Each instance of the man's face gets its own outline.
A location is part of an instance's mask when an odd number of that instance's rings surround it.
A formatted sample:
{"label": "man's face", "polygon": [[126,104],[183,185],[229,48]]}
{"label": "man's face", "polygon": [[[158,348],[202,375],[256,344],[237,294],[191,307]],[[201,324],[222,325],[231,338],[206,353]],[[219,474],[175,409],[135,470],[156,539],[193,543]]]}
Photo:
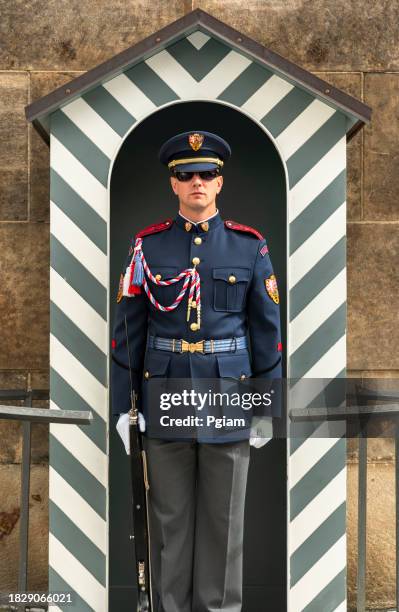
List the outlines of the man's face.
{"label": "man's face", "polygon": [[223,183],[223,177],[220,175],[209,181],[203,179],[197,174],[193,174],[192,178],[188,181],[180,181],[174,176],[170,177],[172,189],[178,198],[180,203],[191,210],[200,211],[215,203],[216,195],[220,193]]}

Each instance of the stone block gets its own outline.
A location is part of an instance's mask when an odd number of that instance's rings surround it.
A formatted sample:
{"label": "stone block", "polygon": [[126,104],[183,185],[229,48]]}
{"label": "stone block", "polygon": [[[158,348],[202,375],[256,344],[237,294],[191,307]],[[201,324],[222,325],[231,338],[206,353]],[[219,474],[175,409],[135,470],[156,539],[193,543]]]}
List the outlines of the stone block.
{"label": "stone block", "polygon": [[398,147],[399,125],[399,74],[385,74],[365,74],[365,102],[373,108],[372,122],[365,128],[364,181],[364,220],[378,220],[399,221],[398,199],[399,179],[399,151]]}
{"label": "stone block", "polygon": [[28,216],[28,150],[27,127],[24,112],[24,108],[28,101],[29,76],[25,73],[7,72],[0,72],[0,97],[1,101],[0,108],[0,221],[19,221],[26,220]]}
{"label": "stone block", "polygon": [[397,315],[399,307],[399,273],[397,264],[399,249],[399,234],[395,224],[383,223],[348,223],[347,261],[348,265],[348,368],[356,370],[390,370],[399,369],[399,353],[397,349],[399,341],[399,329],[397,323]]}
{"label": "stone block", "polygon": [[252,0],[248,3],[237,0],[193,0],[193,8],[200,8],[294,62],[309,70],[365,71],[378,70],[398,70],[399,58],[397,51],[399,35],[397,26],[399,9],[397,3],[376,3],[371,0],[356,0],[352,2],[328,0],[321,0],[316,3],[303,0],[275,0],[269,3],[262,0]]}
{"label": "stone block", "polygon": [[0,249],[3,254],[0,275],[0,310],[8,315],[2,317],[2,349],[0,357],[0,369],[47,369],[49,356],[49,225],[37,223],[22,224],[18,223],[0,224]]}
{"label": "stone block", "polygon": [[2,16],[0,23],[0,38],[2,42],[0,49],[0,66],[6,70],[87,70],[110,58],[183,15],[186,8],[185,3],[180,0],[161,0],[157,2],[142,0],[127,3],[121,0],[108,3],[101,0],[60,2],[56,0],[51,0],[33,5],[22,0],[7,1],[1,0],[0,9]]}

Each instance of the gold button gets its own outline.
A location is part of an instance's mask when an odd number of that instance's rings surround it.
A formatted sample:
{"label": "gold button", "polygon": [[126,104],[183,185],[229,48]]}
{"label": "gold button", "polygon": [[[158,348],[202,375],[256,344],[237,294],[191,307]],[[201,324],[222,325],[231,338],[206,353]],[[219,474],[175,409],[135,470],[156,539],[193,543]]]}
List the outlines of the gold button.
{"label": "gold button", "polygon": [[150,376],[150,375],[149,371],[145,371],[144,374],[144,376],[147,380]]}
{"label": "gold button", "polygon": [[241,380],[243,380],[247,377],[246,376],[245,374],[241,374],[240,377]]}
{"label": "gold button", "polygon": [[192,308],[196,308],[197,306],[197,304],[195,300],[192,300],[191,302],[191,306]]}
{"label": "gold button", "polygon": [[200,258],[196,257],[195,256],[192,260],[192,262],[194,265],[198,265],[200,262]]}
{"label": "gold button", "polygon": [[198,329],[198,324],[195,322],[194,322],[190,324],[190,329],[193,331],[197,331]]}
{"label": "gold button", "polygon": [[198,236],[194,238],[194,242],[196,245],[200,245],[202,242],[202,238]]}
{"label": "gold button", "polygon": [[231,283],[232,284],[236,282],[236,277],[234,275],[230,275],[228,279],[229,283]]}
{"label": "gold button", "polygon": [[155,275],[156,280],[161,280],[162,276],[159,272],[158,274]]}

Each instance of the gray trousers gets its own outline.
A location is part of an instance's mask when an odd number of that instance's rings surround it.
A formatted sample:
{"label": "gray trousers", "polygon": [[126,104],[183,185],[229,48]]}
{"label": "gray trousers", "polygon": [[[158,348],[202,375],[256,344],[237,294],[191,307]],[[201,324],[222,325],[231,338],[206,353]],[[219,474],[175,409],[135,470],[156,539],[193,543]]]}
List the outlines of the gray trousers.
{"label": "gray trousers", "polygon": [[245,496],[250,450],[248,440],[223,444],[214,444],[168,441],[143,437],[147,458],[149,486],[149,515],[152,575],[152,588],[154,612],[242,612],[242,599],[243,532]]}

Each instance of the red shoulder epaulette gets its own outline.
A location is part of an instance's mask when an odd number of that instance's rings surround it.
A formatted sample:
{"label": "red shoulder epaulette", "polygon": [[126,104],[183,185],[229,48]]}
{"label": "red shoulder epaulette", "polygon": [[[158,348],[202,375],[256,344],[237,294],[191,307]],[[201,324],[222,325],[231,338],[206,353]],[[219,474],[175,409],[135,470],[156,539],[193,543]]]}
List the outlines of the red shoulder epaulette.
{"label": "red shoulder epaulette", "polygon": [[169,218],[164,221],[154,224],[150,225],[145,228],[141,230],[136,234],[136,238],[160,232],[170,228],[171,227],[173,223],[173,219]]}
{"label": "red shoulder epaulette", "polygon": [[227,228],[236,230],[253,234],[254,235],[260,240],[264,240],[262,234],[255,229],[249,226],[238,223],[232,220],[225,220],[225,224]]}

